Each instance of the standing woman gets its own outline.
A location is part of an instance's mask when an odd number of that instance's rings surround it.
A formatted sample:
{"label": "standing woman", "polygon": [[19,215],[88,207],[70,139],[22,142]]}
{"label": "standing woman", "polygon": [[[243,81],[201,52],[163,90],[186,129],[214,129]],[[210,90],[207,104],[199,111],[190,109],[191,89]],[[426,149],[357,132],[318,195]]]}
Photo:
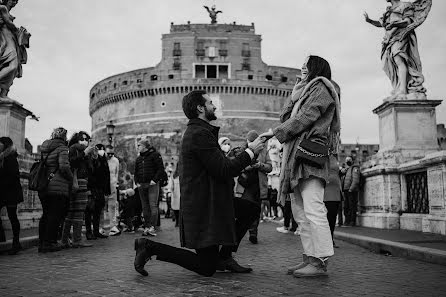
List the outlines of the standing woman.
{"label": "standing woman", "polygon": [[82,131],[73,135],[69,142],[69,156],[70,166],[73,172],[73,184],[68,211],[64,224],[62,236],[62,245],[65,247],[69,247],[68,238],[73,225],[73,242],[72,247],[75,248],[90,247],[93,245],[82,240],[82,227],[84,219],[84,212],[85,212],[88,200],[88,178],[92,171],[90,159],[90,156],[96,148],[92,145],[90,145],[90,137],[86,132]]}
{"label": "standing woman", "polygon": [[49,182],[45,190],[39,192],[39,198],[42,205],[43,213],[39,223],[39,251],[44,253],[49,252],[54,252],[60,250],[61,246],[57,244],[57,237],[60,224],[63,223],[67,201],[69,198],[70,188],[73,178],[69,163],[67,141],[67,130],[59,126],[52,132],[51,139],[45,140],[41,147],[41,152],[46,160],[47,169],[49,173],[54,175]]}
{"label": "standing woman", "polygon": [[[12,227],[13,235],[12,249],[8,253],[12,256],[22,249],[19,241],[20,225],[17,215],[17,205],[23,201],[23,193],[20,181],[19,165],[17,159],[18,155],[16,149],[13,145],[13,141],[8,137],[1,137],[0,142],[0,210],[6,206],[9,219]],[[0,217],[0,242],[6,241],[5,234]]]}
{"label": "standing woman", "polygon": [[[304,250],[302,263],[288,270],[296,277],[327,276],[327,259],[334,254],[333,245],[324,202],[324,191],[328,178],[328,157],[314,163],[310,162],[311,158],[303,152],[313,149],[329,148],[334,154],[338,145],[340,126],[340,110],[339,99],[335,87],[331,81],[331,69],[329,63],[321,57],[315,56],[308,56],[302,67],[302,80],[296,84],[293,90],[290,102],[284,106],[281,116],[281,124],[271,132],[267,132],[260,136],[270,137],[275,136],[282,143],[284,148],[280,180],[280,192],[281,201],[284,205],[285,194],[290,193],[293,213],[300,228],[300,236]],[[301,146],[305,145],[306,149]]]}

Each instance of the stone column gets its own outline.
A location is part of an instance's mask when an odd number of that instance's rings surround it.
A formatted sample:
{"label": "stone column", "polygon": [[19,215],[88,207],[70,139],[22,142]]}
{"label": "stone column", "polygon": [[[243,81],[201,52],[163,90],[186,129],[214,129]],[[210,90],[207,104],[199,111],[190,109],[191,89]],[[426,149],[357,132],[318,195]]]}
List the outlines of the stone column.
{"label": "stone column", "polygon": [[6,136],[10,137],[13,141],[16,148],[19,154],[23,154],[25,151],[25,124],[27,116],[34,116],[32,112],[26,109],[19,103],[13,100],[9,101],[4,101],[0,100],[0,136]]}
{"label": "stone column", "polygon": [[435,107],[441,104],[441,100],[396,100],[384,102],[373,111],[379,118],[380,151],[372,157],[371,161],[363,165],[362,172],[366,179],[363,195],[360,200],[362,213],[357,217],[361,226],[390,229],[400,229],[400,212],[406,198],[404,173],[412,166],[420,167],[417,162],[427,155],[438,151],[436,119]]}

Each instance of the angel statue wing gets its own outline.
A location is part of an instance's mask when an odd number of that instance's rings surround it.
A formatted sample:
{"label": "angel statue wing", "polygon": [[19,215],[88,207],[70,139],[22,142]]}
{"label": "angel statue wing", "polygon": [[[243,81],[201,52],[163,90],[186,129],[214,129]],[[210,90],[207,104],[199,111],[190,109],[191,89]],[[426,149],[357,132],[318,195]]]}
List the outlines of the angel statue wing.
{"label": "angel statue wing", "polygon": [[209,13],[210,11],[210,10],[208,6],[203,6]]}
{"label": "angel statue wing", "polygon": [[422,24],[426,19],[431,9],[432,5],[432,0],[417,0],[413,2],[414,12],[414,22],[407,26],[404,30],[401,36],[400,40],[402,40],[406,38],[407,34]]}

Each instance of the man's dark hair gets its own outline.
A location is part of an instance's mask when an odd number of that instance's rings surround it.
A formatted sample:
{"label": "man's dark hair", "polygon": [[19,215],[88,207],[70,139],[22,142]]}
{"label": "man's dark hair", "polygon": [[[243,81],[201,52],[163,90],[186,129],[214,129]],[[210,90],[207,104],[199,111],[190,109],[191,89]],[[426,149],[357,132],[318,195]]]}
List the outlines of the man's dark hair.
{"label": "man's dark hair", "polygon": [[206,102],[206,99],[202,96],[206,94],[206,91],[202,90],[195,90],[190,92],[190,93],[183,97],[182,104],[183,111],[187,118],[190,119],[194,119],[198,117],[197,105],[198,106],[204,106]]}
{"label": "man's dark hair", "polygon": [[319,76],[320,76],[324,77],[331,81],[331,69],[329,63],[324,59],[318,56],[316,56],[310,55],[308,61],[307,60],[308,75],[307,80],[308,82]]}
{"label": "man's dark hair", "polygon": [[0,141],[4,146],[4,149],[6,149],[13,146],[13,142],[11,138],[9,137],[2,137],[1,136]]}
{"label": "man's dark hair", "polygon": [[115,148],[111,145],[108,145],[104,148],[109,149],[113,149]]}
{"label": "man's dark hair", "polygon": [[74,134],[73,135],[69,141],[69,145],[67,146],[72,146],[72,145],[77,143],[84,138],[85,135],[87,139],[88,140],[92,139],[91,138],[87,132],[83,131],[80,131]]}

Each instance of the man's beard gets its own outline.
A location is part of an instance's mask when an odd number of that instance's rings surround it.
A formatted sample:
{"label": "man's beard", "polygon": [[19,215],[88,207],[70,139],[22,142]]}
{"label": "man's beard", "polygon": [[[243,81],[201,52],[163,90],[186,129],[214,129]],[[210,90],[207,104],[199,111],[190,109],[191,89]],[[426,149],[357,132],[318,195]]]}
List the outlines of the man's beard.
{"label": "man's beard", "polygon": [[214,111],[212,111],[206,110],[205,113],[205,118],[209,121],[217,120],[217,118]]}

